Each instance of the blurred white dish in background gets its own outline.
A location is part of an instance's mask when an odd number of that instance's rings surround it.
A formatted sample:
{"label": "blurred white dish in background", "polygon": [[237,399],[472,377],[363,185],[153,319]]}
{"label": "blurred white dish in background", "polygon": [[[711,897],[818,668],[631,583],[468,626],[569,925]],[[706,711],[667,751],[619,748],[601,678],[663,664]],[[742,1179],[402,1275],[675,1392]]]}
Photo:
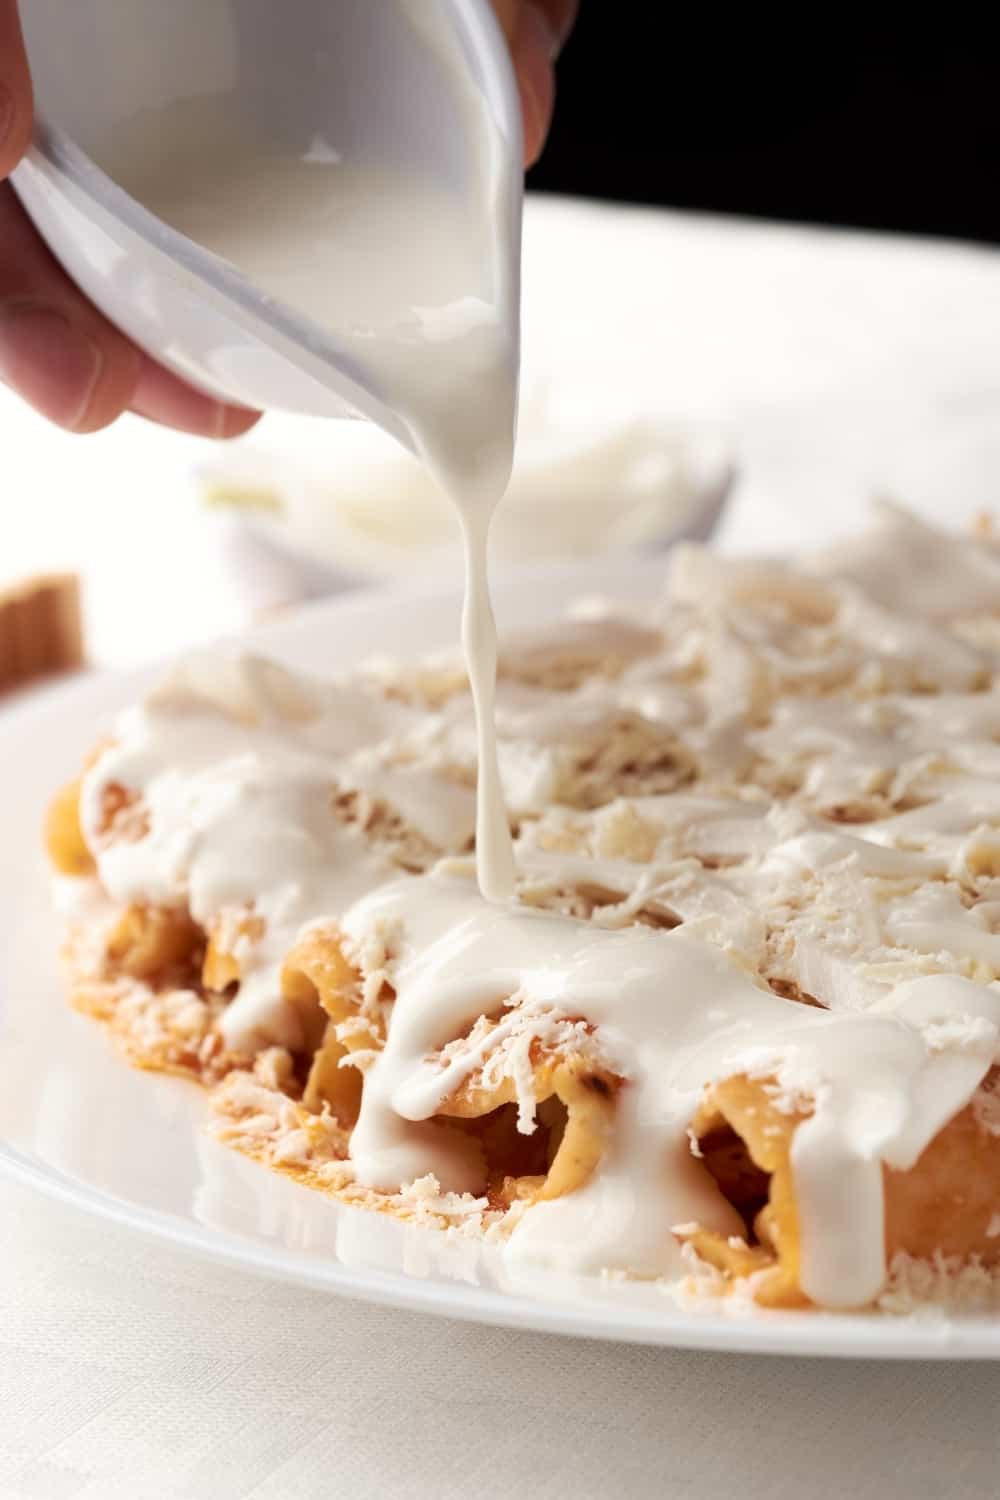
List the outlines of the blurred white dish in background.
{"label": "blurred white dish in background", "polygon": [[[630,389],[610,392],[599,383],[552,377],[533,381],[522,396],[517,450],[512,481],[491,525],[491,551],[499,564],[660,548],[682,537],[706,538],[715,528],[734,475],[730,450],[720,435],[673,422]],[[461,539],[452,505],[417,462],[373,427],[342,423],[332,436],[325,424],[283,417],[273,419],[243,444],[214,453],[201,472],[205,502],[213,508],[229,508],[239,519],[234,560],[243,569],[255,555],[262,570],[270,553],[288,576],[299,565],[302,595],[374,581],[388,581],[456,567]]]}

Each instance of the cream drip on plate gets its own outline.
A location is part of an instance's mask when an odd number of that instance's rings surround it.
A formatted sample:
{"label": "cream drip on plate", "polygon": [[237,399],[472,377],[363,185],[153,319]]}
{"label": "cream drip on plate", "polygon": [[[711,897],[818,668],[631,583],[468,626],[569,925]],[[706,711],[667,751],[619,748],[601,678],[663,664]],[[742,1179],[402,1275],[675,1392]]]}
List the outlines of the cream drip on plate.
{"label": "cream drip on plate", "polygon": [[[815,1113],[797,1132],[793,1157],[807,1246],[802,1288],[826,1305],[860,1305],[876,1295],[884,1278],[882,1164],[907,1168],[983,1079],[1000,1042],[1000,994],[961,978],[927,976],[891,989],[878,1015],[836,1016],[775,996],[716,947],[685,934],[632,927],[611,933],[555,914],[486,908],[462,881],[432,876],[378,890],[344,915],[343,931],[360,946],[372,924],[388,922],[407,936],[388,973],[396,995],[387,1044],[368,1074],[350,1150],[360,1182],[390,1192],[431,1171],[446,1191],[478,1192],[484,1183],[465,1145],[429,1122],[454,1086],[454,1078],[428,1061],[429,1056],[499,1004],[539,1005],[596,1023],[616,1069],[627,1079],[611,1148],[590,1181],[564,1197],[534,1205],[512,1233],[511,1253],[585,1272],[613,1268],[653,1277],[682,1269],[672,1227],[692,1221],[725,1234],[743,1234],[742,1221],[690,1150],[687,1129],[707,1084],[738,1072],[774,1073],[780,1086],[815,1099]],[[961,1047],[937,1051],[922,1032],[945,1018],[960,1031]]]}
{"label": "cream drip on plate", "polygon": [[[875,539],[797,569],[682,550],[671,559],[665,600],[620,619],[594,610],[502,650],[496,698],[498,769],[517,833],[517,901],[494,905],[477,895],[469,857],[478,745],[471,701],[452,658],[320,684],[257,660],[189,666],[118,723],[113,743],[85,776],[82,817],[110,901],[185,906],[208,932],[252,909],[263,929],[241,949],[241,981],[219,1024],[234,1051],[298,1042],[303,1018],[281,995],[281,962],[314,923],[335,930],[362,970],[376,949],[392,992],[385,1043],[368,1061],[351,1154],[358,1182],[391,1192],[432,1173],[445,1193],[482,1192],[482,1161],[432,1120],[447,1092],[503,1037],[586,1021],[595,1048],[622,1080],[611,1145],[577,1190],[524,1209],[510,1235],[508,1254],[569,1268],[677,1276],[676,1225],[695,1222],[724,1234],[741,1233],[735,1213],[691,1150],[687,1132],[701,1096],[713,1082],[744,1072],[811,1106],[795,1135],[792,1160],[802,1235],[802,1288],[822,1306],[853,1306],[877,1296],[885,1275],[882,1169],[905,1170],[946,1122],[970,1102],[998,1055],[1000,1023],[1000,813],[995,756],[1000,720],[1000,588],[988,610],[982,592],[997,554],[989,542],[934,540],[917,521],[885,511]],[[882,589],[876,556],[899,548],[916,557],[911,606],[904,608],[891,565]],[[129,836],[106,821],[116,788],[142,813]],[[929,640],[921,616],[922,569],[934,578],[937,624]],[[492,1042],[463,1043],[484,1015],[497,1023]]]}

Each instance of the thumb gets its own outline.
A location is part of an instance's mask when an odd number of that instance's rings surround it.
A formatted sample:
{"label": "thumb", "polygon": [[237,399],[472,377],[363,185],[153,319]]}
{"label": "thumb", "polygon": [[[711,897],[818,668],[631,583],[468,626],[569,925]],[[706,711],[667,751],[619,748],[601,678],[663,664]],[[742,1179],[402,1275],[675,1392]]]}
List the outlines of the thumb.
{"label": "thumb", "polygon": [[17,0],[0,0],[0,180],[7,176],[23,155],[30,141],[32,117],[32,87],[19,19]]}

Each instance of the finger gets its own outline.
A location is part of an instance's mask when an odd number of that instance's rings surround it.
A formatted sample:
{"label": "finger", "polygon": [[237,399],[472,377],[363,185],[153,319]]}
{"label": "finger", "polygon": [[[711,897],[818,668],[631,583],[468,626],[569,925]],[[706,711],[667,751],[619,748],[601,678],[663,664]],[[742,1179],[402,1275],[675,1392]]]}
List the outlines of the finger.
{"label": "finger", "polygon": [[518,16],[523,0],[492,0],[494,11],[509,45],[512,44],[516,28]]}
{"label": "finger", "polygon": [[0,179],[6,177],[26,151],[30,139],[32,115],[32,90],[19,19],[17,0],[0,0]]}
{"label": "finger", "polygon": [[543,13],[534,4],[524,4],[520,9],[511,45],[511,52],[521,99],[524,129],[524,157],[526,166],[532,165],[540,155],[551,121],[555,96],[555,81],[552,63],[555,47],[552,31]]}
{"label": "finger", "polygon": [[146,357],[87,300],[58,264],[32,225],[9,185],[0,185],[0,379],[56,425],[82,434],[104,429],[128,408],[155,421],[206,436],[231,437],[253,425],[256,415],[195,392]]}
{"label": "finger", "polygon": [[41,413],[60,426],[79,432],[95,431],[113,421],[129,404],[139,371],[139,355],[133,346],[97,312],[61,269],[34,228],[9,185],[0,185],[0,377]]}
{"label": "finger", "polygon": [[196,435],[218,439],[229,439],[244,434],[259,420],[260,412],[226,404],[196,391],[172,373],[144,355],[129,410],[160,425],[176,428]]}
{"label": "finger", "polygon": [[530,0],[544,16],[550,28],[553,41],[553,58],[557,55],[565,45],[574,27],[579,11],[579,0]]}

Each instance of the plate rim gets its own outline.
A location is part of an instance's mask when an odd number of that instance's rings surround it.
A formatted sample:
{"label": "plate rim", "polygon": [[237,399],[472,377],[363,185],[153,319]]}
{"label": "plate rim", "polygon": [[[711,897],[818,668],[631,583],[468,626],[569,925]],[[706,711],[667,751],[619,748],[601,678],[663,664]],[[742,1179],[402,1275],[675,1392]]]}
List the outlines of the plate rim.
{"label": "plate rim", "polygon": [[[664,1294],[665,1318],[657,1321],[611,1303],[582,1307],[454,1281],[432,1280],[372,1267],[360,1268],[271,1245],[262,1248],[252,1237],[200,1226],[74,1181],[50,1167],[40,1167],[0,1138],[0,1176],[38,1191],[49,1199],[206,1260],[250,1274],[369,1304],[491,1326],[564,1336],[706,1352],[826,1358],[984,1360],[1000,1358],[1000,1323],[970,1316],[925,1319],[822,1311],[754,1312],[730,1316],[710,1308],[700,1313],[671,1310],[668,1294]],[[338,1203],[338,1210],[353,1214],[368,1213],[364,1208]],[[296,1183],[303,1193],[315,1191]]]}

